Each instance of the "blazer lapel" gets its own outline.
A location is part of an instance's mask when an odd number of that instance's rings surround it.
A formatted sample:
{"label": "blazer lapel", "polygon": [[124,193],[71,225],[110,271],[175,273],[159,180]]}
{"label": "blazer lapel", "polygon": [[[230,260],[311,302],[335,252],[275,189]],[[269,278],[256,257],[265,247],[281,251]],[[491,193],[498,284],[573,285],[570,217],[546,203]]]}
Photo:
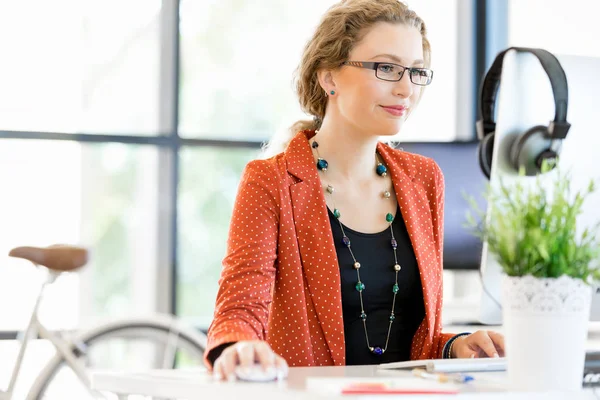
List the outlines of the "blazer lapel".
{"label": "blazer lapel", "polygon": [[379,142],[378,151],[384,160],[390,172],[401,212],[406,225],[416,258],[420,274],[424,297],[426,325],[429,331],[428,335],[432,335],[437,295],[432,279],[426,279],[431,273],[433,267],[429,264],[435,260],[431,258],[431,252],[434,245],[433,230],[433,225],[429,203],[425,190],[422,186],[414,177],[416,172],[414,166],[402,162],[388,147]]}
{"label": "blazer lapel", "polygon": [[340,278],[338,261],[330,225],[326,202],[316,168],[308,139],[315,134],[309,131],[304,131],[296,135],[290,143],[286,152],[287,171],[298,179],[290,187],[290,193],[292,204],[292,210],[299,247],[302,265],[313,304],[331,355],[335,365],[345,365],[345,351],[343,317],[341,305]]}

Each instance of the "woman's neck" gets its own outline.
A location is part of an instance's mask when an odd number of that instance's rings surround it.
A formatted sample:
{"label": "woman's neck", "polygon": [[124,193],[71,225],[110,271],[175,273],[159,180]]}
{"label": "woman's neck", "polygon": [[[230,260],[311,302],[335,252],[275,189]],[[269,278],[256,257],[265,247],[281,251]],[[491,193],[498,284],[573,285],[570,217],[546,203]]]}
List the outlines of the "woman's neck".
{"label": "woman's neck", "polygon": [[348,126],[336,125],[327,122],[327,118],[314,138],[319,144],[318,150],[321,157],[327,160],[329,164],[328,171],[330,178],[341,181],[357,181],[371,180],[375,174],[375,167],[377,162],[376,153],[376,149],[378,141],[378,137],[365,132],[361,132]]}

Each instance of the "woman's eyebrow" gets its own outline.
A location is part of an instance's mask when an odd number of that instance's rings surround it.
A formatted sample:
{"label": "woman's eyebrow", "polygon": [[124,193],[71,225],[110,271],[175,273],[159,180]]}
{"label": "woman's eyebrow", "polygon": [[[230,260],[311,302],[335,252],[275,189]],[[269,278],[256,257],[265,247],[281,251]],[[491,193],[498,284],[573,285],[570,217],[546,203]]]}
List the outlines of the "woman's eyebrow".
{"label": "woman's eyebrow", "polygon": [[[403,59],[392,54],[386,53],[382,54],[380,54],[375,56],[371,58],[371,60],[380,57],[386,57],[391,59],[400,64],[402,64],[404,63]],[[424,64],[424,61],[420,59],[418,59],[412,62],[413,65],[418,64]]]}

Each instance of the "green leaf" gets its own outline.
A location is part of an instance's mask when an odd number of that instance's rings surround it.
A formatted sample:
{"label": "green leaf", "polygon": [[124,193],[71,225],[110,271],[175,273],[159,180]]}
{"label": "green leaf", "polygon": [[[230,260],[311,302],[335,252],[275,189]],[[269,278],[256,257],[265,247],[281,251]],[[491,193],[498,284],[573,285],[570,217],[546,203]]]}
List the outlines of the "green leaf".
{"label": "green leaf", "polygon": [[470,208],[465,217],[466,221],[465,225],[472,233],[488,243],[488,247],[508,275],[515,276],[531,275],[541,277],[557,277],[565,275],[585,280],[597,280],[600,276],[599,268],[600,246],[599,234],[600,228],[600,220],[578,235],[578,217],[582,212],[584,204],[589,195],[597,190],[597,184],[593,181],[583,190],[572,194],[571,181],[570,176],[557,169],[542,175],[538,175],[534,181],[524,175],[524,170],[520,171],[522,175],[517,179],[509,183],[501,179],[494,189],[488,183],[484,197],[488,202],[489,217],[481,210],[473,197],[464,194]]}

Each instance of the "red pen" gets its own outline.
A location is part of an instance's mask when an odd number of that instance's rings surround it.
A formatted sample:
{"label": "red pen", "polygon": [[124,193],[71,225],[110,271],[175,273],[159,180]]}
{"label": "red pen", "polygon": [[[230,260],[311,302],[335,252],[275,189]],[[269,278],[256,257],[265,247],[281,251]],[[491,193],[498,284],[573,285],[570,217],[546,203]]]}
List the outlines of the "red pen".
{"label": "red pen", "polygon": [[441,389],[424,389],[410,388],[392,387],[384,383],[374,382],[367,382],[363,383],[356,383],[350,384],[342,388],[341,394],[357,395],[362,394],[408,394],[406,395],[415,394],[457,394],[459,393],[458,389],[447,388]]}

